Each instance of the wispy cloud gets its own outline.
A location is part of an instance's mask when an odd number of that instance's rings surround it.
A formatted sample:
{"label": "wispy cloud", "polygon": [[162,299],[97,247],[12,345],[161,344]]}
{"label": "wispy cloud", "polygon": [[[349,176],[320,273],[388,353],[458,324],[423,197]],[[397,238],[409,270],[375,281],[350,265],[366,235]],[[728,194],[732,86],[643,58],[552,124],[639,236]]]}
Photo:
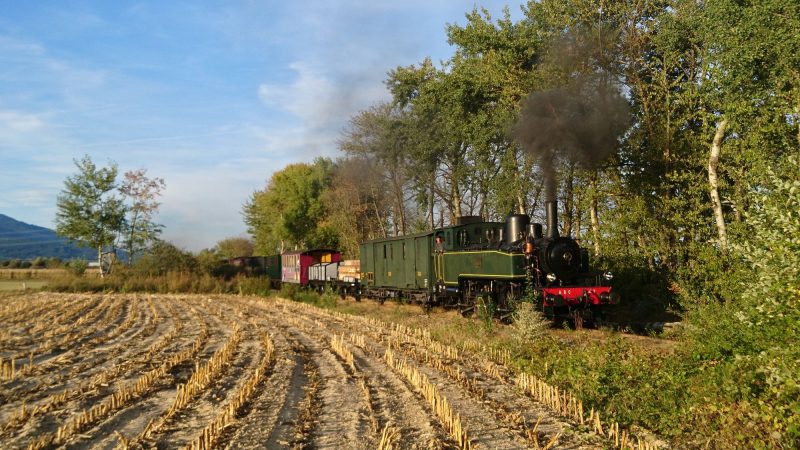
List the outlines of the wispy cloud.
{"label": "wispy cloud", "polygon": [[37,115],[24,113],[15,111],[4,110],[0,110],[0,134],[7,133],[13,133],[17,132],[22,133],[30,133],[41,129],[43,125],[43,121]]}
{"label": "wispy cloud", "polygon": [[289,113],[311,124],[319,124],[320,119],[324,116],[323,112],[335,97],[334,84],[319,72],[315,70],[305,63],[295,62],[288,66],[298,75],[290,84],[263,83],[258,88],[258,96],[267,105]]}
{"label": "wispy cloud", "polygon": [[7,36],[0,35],[0,55],[2,55],[6,58],[8,58],[12,55],[41,55],[44,53],[44,49],[41,44],[34,42],[19,39]]}
{"label": "wispy cloud", "polygon": [[[290,142],[300,150],[299,156],[333,156],[337,154],[336,141],[350,116],[376,102],[388,98],[385,88],[379,80],[354,80],[344,81],[325,74],[308,63],[294,62],[288,66],[297,75],[291,81],[284,83],[262,83],[258,89],[258,96],[266,106],[290,114],[299,121],[292,137],[286,136],[284,132],[279,134],[282,146]],[[275,130],[271,130],[267,139],[275,142]],[[280,146],[276,143],[272,143],[273,149]]]}
{"label": "wispy cloud", "polygon": [[42,2],[20,2],[0,15],[0,190],[1,212],[30,223],[52,226],[56,198],[66,176],[74,172],[73,159],[88,153],[99,165],[114,160],[122,171],[143,167],[167,182],[160,219],[166,226],[165,237],[193,250],[211,246],[222,238],[244,232],[241,207],[255,189],[262,189],[272,174],[289,164],[337,154],[336,141],[352,114],[388,97],[383,81],[388,70],[432,56],[435,60],[450,54],[444,35],[445,23],[459,21],[474,4],[472,0],[410,0],[406,2],[377,2],[364,0],[281,2],[228,1],[216,4],[140,1],[126,8],[94,0],[75,5],[46,0]]}

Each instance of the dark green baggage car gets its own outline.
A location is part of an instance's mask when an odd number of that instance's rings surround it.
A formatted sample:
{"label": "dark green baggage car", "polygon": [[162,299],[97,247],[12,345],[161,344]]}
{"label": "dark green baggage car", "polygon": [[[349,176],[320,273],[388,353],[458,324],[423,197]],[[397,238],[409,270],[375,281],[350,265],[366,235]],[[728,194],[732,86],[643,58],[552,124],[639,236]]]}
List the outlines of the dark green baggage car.
{"label": "dark green baggage car", "polygon": [[360,245],[362,295],[383,301],[387,298],[399,298],[431,305],[460,306],[466,311],[475,306],[477,297],[490,295],[503,297],[520,294],[526,276],[525,257],[521,252],[505,251],[501,248],[505,224],[498,222],[484,222],[474,217],[462,217],[457,225],[417,234],[370,241]]}
{"label": "dark green baggage car", "polygon": [[423,302],[430,301],[433,286],[436,281],[433,277],[433,231],[424,233],[371,241],[360,244],[360,261],[362,296],[372,297],[382,301],[388,298],[403,298]]}

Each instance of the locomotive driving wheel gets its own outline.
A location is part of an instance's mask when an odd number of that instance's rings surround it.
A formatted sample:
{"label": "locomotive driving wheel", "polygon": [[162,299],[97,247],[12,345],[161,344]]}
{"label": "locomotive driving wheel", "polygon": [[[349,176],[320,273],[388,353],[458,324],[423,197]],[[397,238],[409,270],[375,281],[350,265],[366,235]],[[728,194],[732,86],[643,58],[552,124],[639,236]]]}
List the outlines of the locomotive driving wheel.
{"label": "locomotive driving wheel", "polygon": [[519,300],[517,295],[514,291],[514,287],[508,283],[496,283],[493,294],[495,306],[495,312],[500,320],[506,323],[511,322],[511,317],[518,301]]}

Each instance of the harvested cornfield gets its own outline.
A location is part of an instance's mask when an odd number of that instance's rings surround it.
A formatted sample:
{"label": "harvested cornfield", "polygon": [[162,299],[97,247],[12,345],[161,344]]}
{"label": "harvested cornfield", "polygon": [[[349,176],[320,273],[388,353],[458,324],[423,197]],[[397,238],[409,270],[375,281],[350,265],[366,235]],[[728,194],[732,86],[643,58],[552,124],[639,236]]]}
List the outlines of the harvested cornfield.
{"label": "harvested cornfield", "polygon": [[42,448],[386,448],[649,448],[647,444],[632,437],[583,408],[579,401],[534,379],[514,376],[504,364],[505,355],[473,349],[448,347],[432,340],[426,331],[326,311],[300,303],[234,296],[64,295],[43,293],[0,297],[0,447],[37,449]]}

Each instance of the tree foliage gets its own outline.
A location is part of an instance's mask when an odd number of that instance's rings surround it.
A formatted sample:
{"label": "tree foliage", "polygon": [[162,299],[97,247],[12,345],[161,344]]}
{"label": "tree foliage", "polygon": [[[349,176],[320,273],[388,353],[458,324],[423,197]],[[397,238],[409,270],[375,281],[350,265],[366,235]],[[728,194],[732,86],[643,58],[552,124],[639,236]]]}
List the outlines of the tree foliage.
{"label": "tree foliage", "polygon": [[263,254],[275,254],[290,249],[309,247],[335,247],[339,244],[336,235],[327,222],[327,209],[322,200],[325,189],[330,186],[333,163],[329,160],[320,158],[312,164],[294,164],[274,173],[265,189],[254,193],[249,201],[244,205],[243,212],[249,233],[253,236],[257,253]]}
{"label": "tree foliage", "polygon": [[220,240],[215,247],[215,253],[222,258],[228,258],[252,256],[255,248],[254,242],[251,239],[244,237],[233,237]]}
{"label": "tree foliage", "polygon": [[74,160],[79,173],[66,178],[65,186],[57,200],[56,230],[60,235],[76,241],[81,245],[97,249],[99,261],[104,250],[113,248],[117,238],[122,230],[125,222],[125,207],[121,198],[116,195],[117,165],[112,163],[109,167],[97,167],[88,155],[80,160]]}
{"label": "tree foliage", "polygon": [[[166,186],[162,178],[147,178],[145,169],[126,172],[120,185],[117,181],[118,167],[112,161],[108,167],[98,167],[87,154],[80,160],[75,160],[77,173],[67,178],[64,183],[65,187],[57,198],[56,230],[58,234],[76,241],[81,245],[96,249],[98,253],[98,261],[106,262],[115,258],[117,249],[121,242],[130,263],[143,253],[149,244],[155,242],[163,227],[153,221],[160,204],[155,200]],[[101,264],[102,276],[111,265]]]}
{"label": "tree foliage", "polygon": [[[794,0],[739,1],[649,0],[640,2],[581,0],[536,0],[522,6],[522,19],[514,21],[506,11],[497,19],[478,7],[466,14],[464,23],[445,27],[453,55],[436,65],[430,58],[389,71],[386,84],[392,99],[354,114],[338,145],[345,154],[325,176],[314,175],[316,165],[290,166],[274,176],[267,189],[256,193],[246,208],[259,214],[246,214],[260,252],[310,244],[321,228],[353,257],[359,241],[451,224],[461,214],[500,220],[510,211],[526,212],[541,222],[546,178],[554,178],[563,235],[572,235],[595,252],[594,266],[614,268],[624,299],[623,310],[642,320],[663,320],[668,312],[684,313],[690,323],[685,354],[677,355],[678,365],[660,385],[666,390],[672,380],[703,380],[708,383],[689,392],[674,390],[680,401],[693,402],[691,411],[673,416],[674,422],[701,423],[721,446],[790,447],[798,442],[796,337],[799,272],[797,160],[800,150],[800,4]],[[626,102],[631,117],[619,128],[597,104],[612,98]],[[548,121],[520,121],[521,111],[533,101]],[[720,411],[701,403],[725,402],[732,416],[742,413],[746,418],[722,422]],[[713,428],[746,430],[742,436],[725,437]],[[542,152],[524,151],[531,142],[545,142]],[[552,116],[564,105],[573,118]],[[604,156],[584,165],[586,152]],[[683,357],[707,364],[695,370]],[[614,89],[613,95],[596,95],[600,87]],[[544,127],[555,120],[559,127]]]}
{"label": "tree foliage", "polygon": [[142,253],[148,244],[155,241],[162,230],[163,226],[154,222],[154,216],[160,204],[156,200],[166,186],[163,178],[147,178],[145,169],[131,170],[124,174],[122,183],[119,187],[119,191],[128,202],[126,218],[123,234],[123,244],[126,250],[129,262],[131,262]]}

